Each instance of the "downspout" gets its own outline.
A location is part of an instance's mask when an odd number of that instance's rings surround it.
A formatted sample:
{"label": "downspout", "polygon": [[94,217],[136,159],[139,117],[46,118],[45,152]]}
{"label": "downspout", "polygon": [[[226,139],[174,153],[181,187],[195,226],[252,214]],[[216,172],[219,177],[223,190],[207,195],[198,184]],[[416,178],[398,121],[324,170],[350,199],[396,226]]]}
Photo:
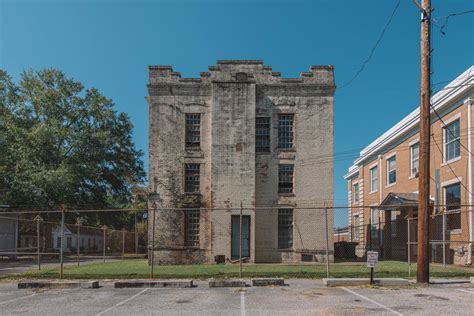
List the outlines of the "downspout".
{"label": "downspout", "polygon": [[465,102],[467,103],[468,121],[468,191],[469,189],[468,196],[468,201],[469,207],[468,205],[469,228],[469,241],[467,259],[466,265],[472,265],[472,243],[474,238],[473,225],[473,212],[472,205],[473,201],[472,188],[472,135],[471,131],[472,119],[472,112],[471,114],[472,106],[472,99],[468,98]]}
{"label": "downspout", "polygon": [[379,236],[378,240],[379,246],[378,244],[379,251],[383,242],[382,238],[383,239],[381,231],[381,224],[382,218],[381,213],[380,206],[383,200],[383,194],[382,190],[383,186],[383,176],[382,178],[383,172],[383,168],[382,164],[383,160],[383,156],[379,154],[379,171],[380,175],[379,186],[379,199],[378,218],[378,236]]}

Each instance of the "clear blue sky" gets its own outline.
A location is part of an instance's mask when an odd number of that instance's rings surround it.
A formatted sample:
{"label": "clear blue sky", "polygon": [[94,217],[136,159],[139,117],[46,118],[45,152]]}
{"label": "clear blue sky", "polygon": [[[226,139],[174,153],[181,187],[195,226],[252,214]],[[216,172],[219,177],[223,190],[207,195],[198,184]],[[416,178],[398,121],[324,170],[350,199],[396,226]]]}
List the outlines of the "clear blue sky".
{"label": "clear blue sky", "polygon": [[[117,109],[130,115],[135,126],[134,134],[136,145],[147,153],[147,110],[146,97],[147,66],[151,64],[169,64],[184,76],[196,77],[219,59],[262,59],[276,71],[282,71],[282,76],[296,77],[312,64],[331,64],[335,66],[336,84],[341,86],[352,77],[369,53],[394,7],[396,0],[351,1],[347,0],[277,1],[229,1],[143,1],[81,0],[47,1],[0,0],[0,20],[1,36],[0,67],[6,70],[17,79],[23,69],[53,67],[60,69],[89,87],[96,87],[115,102]],[[372,59],[363,72],[351,85],[335,91],[335,200],[337,204],[347,204],[346,182],[341,178],[354,158],[337,155],[342,151],[361,149],[418,105],[419,69],[419,13],[411,0],[401,0],[401,5]],[[474,13],[450,19],[444,36],[434,27],[434,83],[451,80],[473,64]],[[438,17],[474,8],[473,0],[433,0],[434,16]],[[336,215],[336,225],[344,225],[347,217],[345,212],[339,211]]]}

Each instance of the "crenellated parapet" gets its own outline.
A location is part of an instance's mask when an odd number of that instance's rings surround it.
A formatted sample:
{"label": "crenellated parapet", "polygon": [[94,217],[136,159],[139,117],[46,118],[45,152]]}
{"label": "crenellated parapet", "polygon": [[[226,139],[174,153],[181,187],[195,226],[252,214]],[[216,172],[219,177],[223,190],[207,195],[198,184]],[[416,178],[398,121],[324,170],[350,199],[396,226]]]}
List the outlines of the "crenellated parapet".
{"label": "crenellated parapet", "polygon": [[149,85],[169,83],[170,84],[193,84],[200,83],[204,84],[214,82],[254,82],[258,84],[304,84],[319,85],[329,87],[334,86],[334,66],[319,65],[311,66],[309,71],[301,72],[299,78],[282,78],[280,72],[273,71],[271,66],[264,65],[263,60],[218,60],[216,65],[209,66],[207,72],[201,72],[199,78],[182,78],[180,72],[175,72],[171,66],[167,65],[163,65],[149,66]]}

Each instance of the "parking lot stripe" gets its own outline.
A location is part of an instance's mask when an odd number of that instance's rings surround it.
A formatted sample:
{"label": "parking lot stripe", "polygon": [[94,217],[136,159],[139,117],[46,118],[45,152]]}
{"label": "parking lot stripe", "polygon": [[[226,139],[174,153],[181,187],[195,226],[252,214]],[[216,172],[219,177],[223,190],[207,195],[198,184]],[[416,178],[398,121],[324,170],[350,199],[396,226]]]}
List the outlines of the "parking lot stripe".
{"label": "parking lot stripe", "polygon": [[21,297],[15,299],[7,300],[9,301],[0,302],[0,305],[6,304],[12,302],[28,298],[36,295],[36,293],[33,294]]}
{"label": "parking lot stripe", "polygon": [[116,307],[120,306],[129,301],[137,297],[147,291],[150,288],[146,288],[138,293],[126,299],[125,299],[118,303],[101,312],[95,315],[99,316],[102,315],[107,312],[111,310]]}
{"label": "parking lot stripe", "polygon": [[474,291],[470,291],[462,289],[457,289],[460,291],[472,294],[474,294]]}
{"label": "parking lot stripe", "polygon": [[241,316],[245,316],[246,315],[245,306],[245,291],[241,290],[240,292],[241,296],[240,295],[241,301],[240,299],[241,307]]}
{"label": "parking lot stripe", "polygon": [[373,300],[369,298],[364,296],[344,287],[342,287],[342,289],[365,300],[370,302],[380,307],[384,308],[384,309],[393,313],[397,315],[401,315],[403,316],[403,314],[396,311],[388,307]]}

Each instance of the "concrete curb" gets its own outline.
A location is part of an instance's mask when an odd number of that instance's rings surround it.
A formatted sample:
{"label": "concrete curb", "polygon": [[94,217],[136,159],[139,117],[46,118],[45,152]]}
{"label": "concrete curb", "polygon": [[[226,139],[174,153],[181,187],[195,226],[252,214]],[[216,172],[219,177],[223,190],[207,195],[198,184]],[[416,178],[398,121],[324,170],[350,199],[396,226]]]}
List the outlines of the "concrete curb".
{"label": "concrete curb", "polygon": [[118,281],[114,282],[114,288],[193,288],[193,281],[188,279],[185,280],[140,280]]}
{"label": "concrete curb", "polygon": [[252,282],[252,286],[285,286],[285,283],[283,278],[255,278],[251,280]]}
{"label": "concrete curb", "polygon": [[246,287],[246,281],[242,279],[209,279],[209,288],[226,287]]}
{"label": "concrete curb", "polygon": [[99,288],[99,281],[77,281],[79,282],[71,281],[35,281],[31,282],[22,282],[18,283],[18,289],[32,289],[36,288],[59,289],[75,289],[80,288],[84,289],[95,288]]}
{"label": "concrete curb", "polygon": [[[370,285],[370,278],[323,278],[323,284],[328,287],[345,286],[353,286]],[[374,284],[382,286],[406,286],[410,285],[409,281],[405,279],[399,278],[383,278],[381,279],[374,279]]]}

